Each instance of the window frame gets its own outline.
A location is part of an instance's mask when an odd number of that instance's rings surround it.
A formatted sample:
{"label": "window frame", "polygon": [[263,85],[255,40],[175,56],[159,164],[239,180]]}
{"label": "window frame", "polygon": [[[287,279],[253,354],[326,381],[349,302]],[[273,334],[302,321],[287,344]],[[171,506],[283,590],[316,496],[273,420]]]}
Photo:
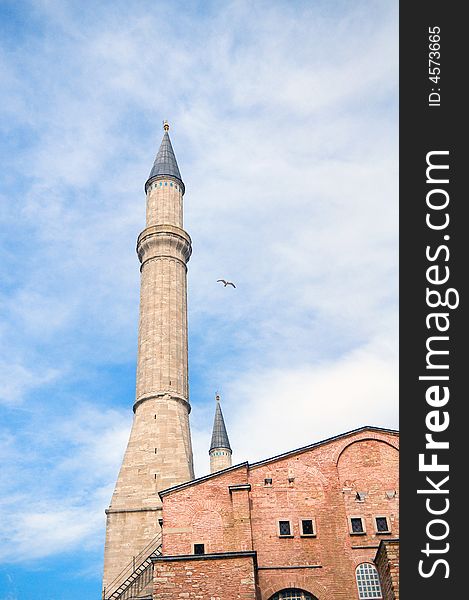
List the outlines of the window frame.
{"label": "window frame", "polygon": [[[392,533],[390,520],[389,515],[377,514],[379,515],[373,515],[374,525],[375,529],[375,533],[378,535],[384,535]],[[387,530],[386,531],[382,531],[378,530],[377,519],[380,519],[378,518],[386,519],[387,526]]]}
{"label": "window frame", "polygon": [[[360,515],[353,515],[348,517],[349,531],[350,535],[358,536],[362,535],[366,535],[366,525],[364,517]],[[352,520],[353,519],[360,519],[362,524],[362,528],[363,530],[359,532],[355,531],[353,531]]]}
{"label": "window frame", "polygon": [[[312,538],[317,536],[316,521],[315,517],[312,517],[304,518],[303,517],[299,519],[299,525],[300,537]],[[311,521],[312,523],[313,533],[304,533],[303,526],[303,521]]]}
{"label": "window frame", "polygon": [[[291,519],[283,518],[277,520],[277,529],[278,537],[281,538],[293,538],[294,536],[293,534],[292,521]],[[289,528],[290,532],[289,534],[282,534],[281,531],[280,527],[280,523],[284,523],[284,522],[289,524]]]}
{"label": "window frame", "polygon": [[[197,556],[201,556],[206,554],[206,546],[205,542],[195,542],[192,544],[193,554],[193,555]],[[196,552],[195,547],[197,546],[202,546],[203,550],[203,552]]]}
{"label": "window frame", "polygon": [[282,596],[285,600],[286,597],[282,595],[286,592],[296,592],[298,598],[298,592],[303,600],[306,598],[311,600],[315,600],[315,596],[309,592],[307,592],[304,590],[296,588],[286,588],[281,590],[280,590],[270,597],[270,600],[282,600]]}
{"label": "window frame", "polygon": [[[358,596],[359,600],[363,600],[367,599],[372,600],[383,600],[383,592],[378,570],[374,564],[368,561],[363,562],[358,564],[355,569],[355,581],[357,588]],[[359,583],[357,575],[358,575],[359,570],[362,565],[368,565],[372,568],[372,572],[376,575],[376,579],[374,580],[378,582],[379,590],[379,596],[370,596],[367,594],[373,593],[372,590],[366,589],[361,590],[368,595],[361,595]],[[360,582],[364,588],[366,584],[373,585],[373,581],[369,579],[367,581],[366,577],[367,573],[360,574],[363,578]]]}

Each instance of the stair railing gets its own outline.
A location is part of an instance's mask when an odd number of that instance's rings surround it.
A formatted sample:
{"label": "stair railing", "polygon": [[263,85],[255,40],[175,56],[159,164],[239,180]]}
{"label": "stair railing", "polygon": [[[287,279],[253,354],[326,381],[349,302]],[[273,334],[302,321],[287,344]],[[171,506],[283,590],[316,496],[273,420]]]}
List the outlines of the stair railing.
{"label": "stair railing", "polygon": [[116,577],[113,581],[104,588],[102,596],[103,600],[107,600],[130,578],[142,565],[161,545],[162,537],[160,531],[155,538],[153,538],[137,556],[132,557],[132,559]]}

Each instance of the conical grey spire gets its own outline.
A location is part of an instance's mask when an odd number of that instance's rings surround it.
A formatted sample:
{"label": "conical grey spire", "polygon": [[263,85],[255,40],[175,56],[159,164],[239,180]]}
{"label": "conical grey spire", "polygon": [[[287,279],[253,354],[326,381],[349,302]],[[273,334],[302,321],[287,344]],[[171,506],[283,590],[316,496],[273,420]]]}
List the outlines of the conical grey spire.
{"label": "conical grey spire", "polygon": [[161,144],[157,154],[151,171],[145,186],[154,178],[158,176],[164,176],[164,175],[172,177],[178,180],[182,187],[182,191],[184,194],[184,186],[170,139],[168,131],[170,126],[165,121],[164,128],[165,130]]}
{"label": "conical grey spire", "polygon": [[227,449],[231,451],[230,443],[229,440],[219,400],[221,400],[217,394],[216,399],[216,408],[214,420],[213,430],[210,448],[210,452],[214,449],[223,448]]}

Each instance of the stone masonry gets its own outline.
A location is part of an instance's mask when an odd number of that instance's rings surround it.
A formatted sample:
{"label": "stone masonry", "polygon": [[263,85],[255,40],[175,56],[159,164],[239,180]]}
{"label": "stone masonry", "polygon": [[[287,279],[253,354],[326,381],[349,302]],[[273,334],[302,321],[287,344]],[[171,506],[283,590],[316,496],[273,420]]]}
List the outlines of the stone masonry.
{"label": "stone masonry", "polygon": [[158,491],[194,478],[189,419],[187,322],[187,299],[186,266],[191,254],[191,240],[183,228],[183,195],[185,190],[165,125],[165,133],[151,173],[145,187],[147,204],[146,227],[137,240],[137,251],[141,266],[141,284],[135,412],[128,444],[107,515],[104,573],[103,586],[108,588],[117,575],[156,537],[160,530],[161,504]]}
{"label": "stone masonry", "polygon": [[254,564],[255,554],[247,552],[208,556],[190,556],[159,560],[155,563],[153,600],[165,600],[172,598],[195,600],[256,600],[256,585]]}

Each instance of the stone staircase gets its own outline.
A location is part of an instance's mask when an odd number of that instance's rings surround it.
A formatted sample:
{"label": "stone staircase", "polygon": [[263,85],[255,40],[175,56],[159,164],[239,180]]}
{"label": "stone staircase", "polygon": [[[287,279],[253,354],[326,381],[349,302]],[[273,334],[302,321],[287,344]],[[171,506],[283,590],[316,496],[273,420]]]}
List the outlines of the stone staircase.
{"label": "stone staircase", "polygon": [[161,555],[161,546],[162,542],[161,533],[159,533],[125,568],[103,591],[102,600],[151,600],[152,596],[153,568],[152,557]]}

